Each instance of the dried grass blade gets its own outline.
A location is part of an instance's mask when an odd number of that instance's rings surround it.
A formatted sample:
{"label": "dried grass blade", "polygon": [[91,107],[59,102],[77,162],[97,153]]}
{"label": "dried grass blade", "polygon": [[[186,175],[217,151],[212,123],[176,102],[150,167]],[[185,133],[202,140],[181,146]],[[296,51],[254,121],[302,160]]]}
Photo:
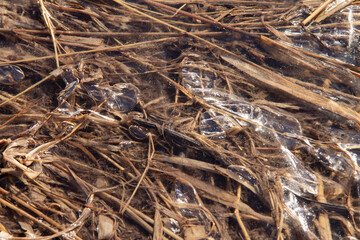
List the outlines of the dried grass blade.
{"label": "dried grass blade", "polygon": [[[298,51],[312,57],[326,62],[334,66],[340,66],[346,69],[349,69],[356,72],[352,73],[354,74],[360,72],[360,67],[355,66],[341,61],[340,60],[329,57],[312,52],[290,45],[282,45],[282,47],[286,47],[287,48],[291,51]],[[261,41],[263,41],[270,44],[279,45],[277,42],[264,36],[261,36]]]}
{"label": "dried grass blade", "polygon": [[155,212],[154,220],[154,224],[153,239],[160,239],[163,234],[163,225],[160,212],[158,207],[156,207]]}
{"label": "dried grass blade", "polygon": [[40,98],[34,102],[32,103],[28,106],[22,110],[18,113],[16,114],[8,120],[2,124],[1,123],[0,128],[4,127],[6,125],[11,122],[18,117],[23,113],[25,112],[39,102],[44,98],[42,97]]}
{"label": "dried grass blade", "polygon": [[[216,26],[222,29],[227,29],[234,32],[237,32],[244,35],[253,37],[258,38],[259,36],[253,33],[247,32],[237,28],[232,27],[228,25],[223,24],[214,20],[212,20],[193,14],[182,10],[171,7],[158,2],[158,1],[145,0],[143,1],[147,3],[150,5],[156,6],[174,12],[174,15],[178,14],[178,13],[191,18],[196,19],[208,24]],[[226,13],[229,14],[230,11]]]}
{"label": "dried grass blade", "polygon": [[249,206],[243,202],[238,200],[236,196],[226,191],[214,186],[200,180],[185,173],[178,170],[170,169],[164,169],[163,172],[169,175],[177,177],[184,179],[192,184],[195,188],[205,192],[205,195],[209,195],[211,199],[220,203],[228,206],[233,207],[244,213],[248,214],[259,220],[269,223],[274,223],[273,218],[259,213],[255,211]]}
{"label": "dried grass blade", "polygon": [[248,61],[245,61],[231,57],[225,56],[221,56],[224,60],[235,67],[239,70],[245,73],[253,78],[255,83],[263,87],[271,89],[273,91],[280,91],[291,97],[301,101],[301,102],[309,104],[316,109],[320,109],[325,110],[353,121],[360,126],[360,115],[348,107],[337,103],[318,94],[312,92],[298,85],[291,82],[277,74],[267,69]]}
{"label": "dried grass blade", "polygon": [[[149,44],[154,44],[164,42],[169,42],[177,40],[175,39],[177,38],[173,38],[167,37],[169,38],[164,38],[155,40],[145,41],[141,42],[133,43],[126,45],[122,45],[107,47],[102,48],[83,51],[72,52],[58,55],[60,57],[64,57],[75,56],[81,54],[87,54],[101,52],[114,51],[127,50],[141,46],[144,47],[149,47]],[[53,58],[55,56],[45,56],[43,57],[39,57],[28,59],[19,60],[3,62],[0,62],[0,66],[30,62],[44,60]]]}
{"label": "dried grass blade", "polygon": [[[244,224],[239,213],[239,210],[237,209],[235,209],[234,214],[240,228],[243,234],[245,240],[251,240],[251,239],[245,225]],[[241,199],[241,186],[239,186],[237,192],[237,197],[240,202]]]}
{"label": "dried grass blade", "polygon": [[347,0],[343,1],[334,1],[337,3],[333,4],[337,6],[332,6],[332,8],[328,11],[323,11],[315,18],[315,22],[318,23],[334,14],[336,12],[348,6],[354,2],[356,0]]}
{"label": "dried grass blade", "polygon": [[[0,187],[0,193],[6,196],[8,196],[10,197],[18,203],[25,207],[36,214],[40,217],[42,218],[50,224],[54,225],[56,227],[61,230],[65,230],[66,228],[43,213],[36,208],[32,206],[26,202],[14,195],[4,189]],[[75,236],[75,239],[80,240],[82,239],[77,236]]]}
{"label": "dried grass blade", "polygon": [[41,221],[34,217],[32,215],[21,209],[9,202],[2,198],[0,198],[0,203],[5,206],[13,210],[18,213],[18,214],[23,216],[27,218],[37,224],[43,228],[48,230],[54,233],[58,233],[58,231],[49,226],[45,224]]}
{"label": "dried grass blade", "polygon": [[132,194],[126,203],[121,211],[122,215],[123,214],[129,205],[131,201],[144,179],[148,171],[153,157],[155,152],[155,148],[153,140],[151,133],[149,137],[149,142],[148,157],[146,166],[143,173],[142,174],[137,185]]}
{"label": "dried grass blade", "polygon": [[55,36],[54,30],[55,28],[51,20],[51,16],[49,12],[45,6],[43,0],[39,0],[39,3],[41,8],[41,12],[45,22],[50,32],[52,38],[54,49],[55,56],[57,68],[59,68],[60,67],[58,54],[58,50],[57,46],[58,44],[56,39]]}
{"label": "dried grass blade", "polygon": [[320,14],[321,12],[325,10],[328,5],[332,2],[334,1],[332,0],[328,0],[326,1],[322,4],[309,16],[301,23],[305,26],[306,25]]}
{"label": "dried grass blade", "polygon": [[51,77],[60,75],[62,70],[61,69],[57,69],[53,71],[49,74],[49,75],[36,83],[32,85],[23,91],[16,95],[1,103],[0,102],[0,107],[8,103],[13,100],[14,100],[25,93],[36,87],[46,81],[50,79]]}

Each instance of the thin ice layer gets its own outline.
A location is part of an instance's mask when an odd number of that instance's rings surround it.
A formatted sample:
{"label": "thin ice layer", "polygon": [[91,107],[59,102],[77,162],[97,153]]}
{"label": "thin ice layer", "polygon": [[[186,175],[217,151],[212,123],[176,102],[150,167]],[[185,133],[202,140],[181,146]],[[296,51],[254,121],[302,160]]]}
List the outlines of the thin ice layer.
{"label": "thin ice layer", "polygon": [[304,166],[300,161],[293,153],[283,146],[282,145],[281,149],[284,156],[288,165],[285,177],[282,177],[281,181],[283,186],[283,188],[287,189],[295,194],[299,196],[312,196],[318,194],[317,186],[318,182],[316,175],[304,167]]}
{"label": "thin ice layer", "polygon": [[140,92],[138,88],[134,85],[129,83],[119,83],[112,86],[106,87],[101,87],[94,83],[90,84],[88,83],[85,88],[89,94],[94,100],[99,101],[106,101],[107,106],[113,110],[122,111],[129,111],[134,108],[138,101],[139,94]]}
{"label": "thin ice layer", "polygon": [[203,113],[201,117],[201,125],[200,129],[202,134],[216,137],[223,138],[226,131],[231,128],[235,126],[234,121],[228,117],[216,112],[212,109],[209,109],[209,110]]}
{"label": "thin ice layer", "polygon": [[[217,111],[207,112],[203,113],[201,130],[204,135],[209,135],[223,133],[228,129],[234,126],[234,120],[243,127],[253,127],[256,132],[266,141],[273,141],[277,139],[282,144],[290,148],[295,144],[291,137],[301,136],[302,132],[300,124],[296,118],[284,114],[276,110],[266,108],[266,109],[251,103],[242,98],[219,91],[211,89],[197,89],[193,92],[200,95],[210,105],[214,106],[214,109],[220,109],[230,114],[225,116],[223,114],[213,113]],[[228,116],[233,116],[233,118]]]}
{"label": "thin ice layer", "polygon": [[[199,228],[203,229],[206,233],[203,237],[211,235],[211,229],[212,221],[208,218],[206,212],[205,214],[204,208],[200,201],[200,197],[199,197],[195,188],[188,184],[180,181],[175,181],[174,186],[174,195],[173,199],[182,216],[186,218],[189,225],[191,223],[192,227],[199,229]],[[184,229],[188,226],[183,226]]]}
{"label": "thin ice layer", "polygon": [[[308,51],[330,56],[355,65],[359,65],[359,38],[360,36],[358,23],[359,21],[360,6],[354,5],[348,5],[354,0],[338,0],[330,3],[323,13],[319,14],[316,18],[316,23],[312,23],[307,26],[307,31],[317,37],[318,41],[317,41],[308,34],[305,34],[300,24],[304,19],[304,15],[308,15],[308,8],[305,7],[297,8],[296,13],[291,15],[295,17],[288,17],[289,22],[293,23],[293,26],[279,29],[281,31],[298,47],[308,50]],[[326,24],[330,21],[336,22],[342,24]],[[323,45],[319,44],[320,40]]]}
{"label": "thin ice layer", "polygon": [[[302,130],[300,124],[296,118],[284,114],[276,110],[266,107],[261,107],[251,103],[245,99],[229,94],[217,89],[204,87],[214,85],[209,83],[208,79],[215,81],[215,79],[208,77],[204,78],[205,72],[201,76],[197,70],[193,73],[184,74],[184,71],[188,71],[192,68],[187,67],[183,69],[183,82],[186,88],[202,99],[214,109],[208,111],[203,114],[201,124],[201,132],[205,135],[217,135],[225,134],[226,130],[234,126],[234,119],[240,126],[253,128],[256,133],[263,139],[270,142],[277,142],[281,147],[281,151],[288,172],[280,177],[284,193],[288,198],[284,199],[288,212],[287,216],[291,216],[295,215],[297,217],[291,217],[292,221],[303,228],[303,232],[311,231],[310,227],[311,221],[314,217],[313,210],[296,196],[313,196],[317,194],[317,177],[310,171],[304,167],[300,161],[289,149],[293,147],[296,142],[294,138],[302,136]],[[251,179],[246,178],[249,188],[256,192],[255,188],[253,188],[254,183]],[[239,174],[239,178],[243,179],[243,174]],[[216,109],[221,110],[221,113],[217,113]]]}
{"label": "thin ice layer", "polygon": [[208,70],[209,68],[208,64],[204,62],[197,62],[195,65],[194,62],[187,58],[185,58],[183,62],[182,74],[182,78],[183,84],[186,88],[191,89],[211,89],[215,86],[216,75],[212,72]]}

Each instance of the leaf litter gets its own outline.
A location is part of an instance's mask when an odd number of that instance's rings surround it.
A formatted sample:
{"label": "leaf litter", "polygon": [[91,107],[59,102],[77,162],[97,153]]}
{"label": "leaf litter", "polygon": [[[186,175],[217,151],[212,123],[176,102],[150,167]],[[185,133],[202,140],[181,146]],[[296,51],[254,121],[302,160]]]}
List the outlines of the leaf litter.
{"label": "leaf litter", "polygon": [[1,164],[0,199],[1,205],[0,238],[5,239],[149,239],[356,239],[360,237],[359,190],[360,134],[359,1],[344,1],[186,1],[82,1],[78,0],[32,1],[17,0],[0,2],[0,134]]}

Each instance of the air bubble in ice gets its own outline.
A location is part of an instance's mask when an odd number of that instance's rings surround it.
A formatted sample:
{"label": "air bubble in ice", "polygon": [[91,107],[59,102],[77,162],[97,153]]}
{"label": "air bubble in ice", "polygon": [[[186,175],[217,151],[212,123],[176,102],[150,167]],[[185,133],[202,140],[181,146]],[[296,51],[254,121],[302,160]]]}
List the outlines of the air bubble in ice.
{"label": "air bubble in ice", "polygon": [[196,62],[196,64],[192,62],[187,59],[186,58],[183,62],[182,75],[182,80],[185,87],[189,89],[197,89],[201,88],[205,89],[214,87],[216,77],[215,73],[212,72],[208,70],[209,68],[208,64],[203,62]]}
{"label": "air bubble in ice", "polygon": [[0,66],[0,84],[11,85],[13,85],[19,83],[25,76],[25,75],[21,68],[17,66],[13,65],[6,65],[4,66]]}
{"label": "air bubble in ice", "polygon": [[117,84],[116,84],[109,88],[105,88],[105,93],[104,95],[108,97],[107,105],[112,109],[120,111],[129,111],[134,108],[138,101],[139,94],[139,90],[135,85],[127,83],[121,83]]}
{"label": "air bubble in ice", "polygon": [[230,118],[223,115],[214,111],[214,110],[210,109],[210,110],[203,113],[202,115],[200,129],[202,134],[205,135],[210,135],[214,136],[216,135],[220,137],[221,139],[227,130],[235,126],[233,122]]}

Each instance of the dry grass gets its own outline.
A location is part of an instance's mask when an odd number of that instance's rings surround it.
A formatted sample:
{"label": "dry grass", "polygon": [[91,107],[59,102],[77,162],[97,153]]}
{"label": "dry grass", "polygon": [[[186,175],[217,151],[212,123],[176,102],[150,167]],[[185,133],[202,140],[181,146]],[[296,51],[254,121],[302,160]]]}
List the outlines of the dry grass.
{"label": "dry grass", "polygon": [[359,197],[360,128],[359,1],[349,1],[339,4],[334,1],[182,1],[167,0],[121,1],[83,1],[77,0],[33,1],[18,0],[0,2],[0,147],[2,154],[0,182],[0,239],[11,239],[150,239],[339,239],[343,237],[360,238]]}

